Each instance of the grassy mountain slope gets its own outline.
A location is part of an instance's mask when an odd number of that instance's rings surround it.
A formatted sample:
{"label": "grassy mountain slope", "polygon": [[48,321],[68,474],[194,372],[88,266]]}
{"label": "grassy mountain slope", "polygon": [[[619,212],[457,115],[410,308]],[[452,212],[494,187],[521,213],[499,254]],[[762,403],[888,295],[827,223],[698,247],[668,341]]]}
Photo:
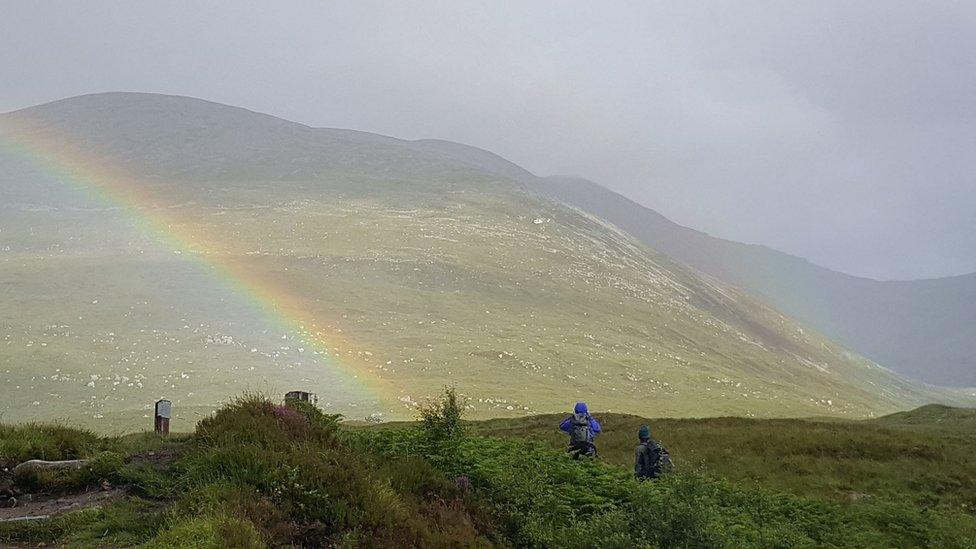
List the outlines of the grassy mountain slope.
{"label": "grassy mountain slope", "polygon": [[676,224],[657,213],[589,181],[570,178],[544,178],[535,187],[543,192],[582,208],[615,224],[651,247],[761,298],[779,309],[866,356],[907,376],[936,384],[966,386],[976,386],[976,307],[976,274],[929,280],[905,281],[878,281],[851,276],[821,267],[804,260],[763,246],[749,245],[717,238]]}
{"label": "grassy mountain slope", "polygon": [[904,281],[877,281],[843,274],[764,246],[750,245],[718,238],[675,223],[656,212],[586,179],[558,176],[540,178],[490,152],[454,143],[433,140],[417,142],[426,150],[435,151],[465,163],[512,178],[541,193],[580,208],[614,224],[656,250],[756,296],[780,310],[866,356],[906,376],[941,385],[976,386],[976,307],[976,274],[928,280]]}
{"label": "grassy mountain slope", "polygon": [[[182,427],[220,400],[248,388],[278,394],[298,387],[319,392],[325,405],[354,417],[404,417],[421,397],[451,383],[471,397],[471,413],[478,416],[556,411],[580,397],[603,409],[659,416],[754,415],[760,416],[873,415],[929,402],[964,402],[973,397],[911,383],[803,328],[752,298],[678,264],[603,221],[524,190],[520,184],[438,150],[444,144],[410,142],[344,130],[315,129],[238,109],[186,98],[140,94],[102,94],[65,100],[0,117],[9,142],[44,142],[70,151],[74,169],[99,174],[111,166],[130,202],[101,201],[89,186],[72,186],[72,175],[54,173],[28,156],[0,151],[0,304],[0,377],[4,382],[1,413],[6,421],[67,416],[102,429],[120,429],[147,421],[144,407],[161,395],[173,399]],[[301,325],[282,323],[274,312],[285,300],[301,310]],[[144,219],[157,220],[146,233]]]}

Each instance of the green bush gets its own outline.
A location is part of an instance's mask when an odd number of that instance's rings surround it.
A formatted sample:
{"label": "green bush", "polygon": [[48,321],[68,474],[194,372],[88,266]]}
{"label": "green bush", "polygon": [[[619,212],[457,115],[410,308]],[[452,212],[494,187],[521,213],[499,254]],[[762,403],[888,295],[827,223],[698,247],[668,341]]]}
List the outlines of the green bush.
{"label": "green bush", "polygon": [[421,406],[419,411],[422,429],[431,440],[448,440],[461,436],[464,431],[461,421],[464,408],[464,399],[458,396],[453,386],[445,389],[441,397],[427,402]]}
{"label": "green bush", "polygon": [[[295,543],[397,546],[477,545],[482,537],[469,516],[468,526],[457,529],[458,520],[442,521],[437,517],[469,515],[463,501],[445,502],[453,496],[443,473],[429,465],[419,467],[429,478],[403,482],[397,465],[382,466],[356,450],[339,431],[339,417],[324,414],[306,403],[291,400],[281,407],[256,397],[248,396],[228,405],[200,423],[187,451],[174,463],[177,493],[202,495],[194,501],[181,498],[174,507],[210,508],[247,520],[268,539],[290,539]],[[269,514],[256,512],[253,506],[243,505],[244,493],[261,508],[277,510],[272,520],[261,520]],[[212,531],[212,524],[187,523],[195,527],[186,531],[202,536]],[[429,494],[441,500],[436,513],[428,512]],[[181,520],[188,518],[177,512],[173,516]]]}

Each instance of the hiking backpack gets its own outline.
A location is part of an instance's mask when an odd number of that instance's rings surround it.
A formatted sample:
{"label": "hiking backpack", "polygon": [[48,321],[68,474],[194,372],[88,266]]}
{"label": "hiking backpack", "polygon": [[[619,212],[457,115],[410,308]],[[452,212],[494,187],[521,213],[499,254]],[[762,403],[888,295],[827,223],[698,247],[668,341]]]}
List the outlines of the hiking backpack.
{"label": "hiking backpack", "polygon": [[658,442],[654,440],[653,446],[657,451],[658,457],[657,461],[654,465],[654,470],[657,475],[666,474],[672,472],[674,468],[673,463],[667,450]]}
{"label": "hiking backpack", "polygon": [[590,419],[588,415],[578,413],[573,415],[570,421],[570,445],[580,445],[586,443],[591,443],[593,439],[593,433],[590,427]]}

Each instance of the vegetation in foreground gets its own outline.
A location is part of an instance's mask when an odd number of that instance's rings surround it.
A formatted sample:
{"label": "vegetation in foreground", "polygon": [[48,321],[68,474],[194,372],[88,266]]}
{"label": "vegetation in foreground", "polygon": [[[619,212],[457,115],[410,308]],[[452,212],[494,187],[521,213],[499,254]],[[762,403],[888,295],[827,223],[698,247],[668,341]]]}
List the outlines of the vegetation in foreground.
{"label": "vegetation in foreground", "polygon": [[[601,461],[625,467],[632,466],[637,431],[641,424],[651,423],[655,438],[662,440],[684,471],[695,470],[727,478],[738,485],[754,486],[835,501],[870,499],[909,501],[920,507],[944,506],[971,511],[976,510],[976,449],[976,410],[933,405],[868,421],[723,418],[650,420],[625,414],[599,414],[605,430],[598,440]],[[483,436],[534,440],[556,450],[565,448],[565,436],[552,428],[563,416],[542,415],[521,419],[497,419],[470,423],[471,433]]]}
{"label": "vegetation in foreground", "polygon": [[4,475],[0,480],[31,491],[65,493],[110,485],[124,487],[126,494],[99,508],[84,509],[43,521],[0,523],[0,544],[35,544],[170,547],[360,546],[699,547],[927,547],[972,547],[976,542],[973,467],[956,453],[976,449],[976,432],[925,430],[922,421],[903,417],[882,422],[836,423],[718,419],[654,421],[652,425],[671,450],[680,471],[656,482],[638,483],[631,478],[629,457],[639,417],[606,415],[601,460],[574,461],[565,456],[551,417],[466,423],[459,418],[464,403],[450,390],[441,400],[423,409],[419,423],[353,428],[305,403],[288,401],[283,406],[258,397],[243,397],[200,422],[192,435],[163,439],[147,434],[108,439],[64,426],[0,426],[0,468],[31,458],[93,457],[89,467],[65,475]]}

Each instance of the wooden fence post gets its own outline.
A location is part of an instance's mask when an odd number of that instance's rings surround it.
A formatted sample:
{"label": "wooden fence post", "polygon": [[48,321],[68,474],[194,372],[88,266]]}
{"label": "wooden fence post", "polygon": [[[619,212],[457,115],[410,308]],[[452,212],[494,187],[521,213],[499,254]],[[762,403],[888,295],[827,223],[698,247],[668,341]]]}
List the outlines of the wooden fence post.
{"label": "wooden fence post", "polygon": [[170,430],[171,408],[171,401],[163,399],[155,402],[155,413],[154,428],[155,432],[164,435],[168,435]]}

